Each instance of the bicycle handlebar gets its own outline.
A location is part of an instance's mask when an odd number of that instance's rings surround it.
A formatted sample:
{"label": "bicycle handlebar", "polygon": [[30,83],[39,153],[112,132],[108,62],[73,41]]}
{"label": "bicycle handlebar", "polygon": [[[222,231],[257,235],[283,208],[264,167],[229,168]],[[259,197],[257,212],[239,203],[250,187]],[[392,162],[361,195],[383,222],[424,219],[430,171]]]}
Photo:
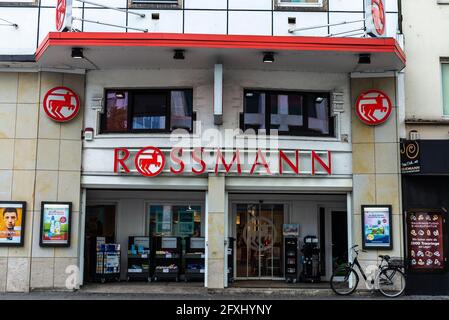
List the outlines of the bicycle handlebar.
{"label": "bicycle handlebar", "polygon": [[353,245],[350,249],[354,250],[356,253],[357,255],[360,251],[365,253],[368,251],[361,249],[357,249],[359,250],[355,249],[360,246],[357,245]]}

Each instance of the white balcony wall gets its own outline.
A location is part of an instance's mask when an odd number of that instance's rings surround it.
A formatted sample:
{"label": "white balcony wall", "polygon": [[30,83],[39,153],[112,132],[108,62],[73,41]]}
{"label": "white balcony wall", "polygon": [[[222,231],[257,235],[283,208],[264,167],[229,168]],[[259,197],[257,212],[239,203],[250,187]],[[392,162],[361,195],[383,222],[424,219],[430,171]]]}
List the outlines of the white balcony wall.
{"label": "white balcony wall", "polygon": [[[335,26],[331,26],[329,29],[331,34],[341,36],[345,36],[358,33],[363,33],[364,31],[359,29],[364,29],[364,22],[362,21],[360,22],[352,23],[339,25]],[[336,24],[346,22],[352,22],[362,20],[364,20],[363,13],[349,13],[345,12],[343,13],[341,12],[335,13],[334,12],[329,14],[329,24]]]}
{"label": "white balcony wall", "polygon": [[[364,1],[362,0],[329,0],[329,10],[332,11],[358,11],[363,12],[364,10]],[[388,1],[390,0],[385,0]]]}
{"label": "white balcony wall", "polygon": [[272,6],[273,0],[229,0],[229,9],[246,10],[272,10]]}
{"label": "white balcony wall", "polygon": [[227,34],[227,11],[211,11],[203,10],[199,11],[195,10],[186,10],[185,15],[185,33],[208,34]]}
{"label": "white balcony wall", "polygon": [[[293,33],[289,33],[288,30],[291,28],[303,28],[317,26],[323,26],[328,24],[328,14],[325,12],[274,12],[274,35],[278,35],[280,36],[284,35],[297,36],[326,36],[328,33],[326,28],[320,28],[297,32]],[[296,24],[288,24],[288,17],[296,17]]]}
{"label": "white balcony wall", "polygon": [[[139,16],[131,14],[128,14],[128,25],[131,27],[138,28],[147,29],[151,32],[164,33],[182,33],[183,29],[183,14],[181,10],[132,10],[132,12],[144,13],[146,16],[143,18]],[[153,12],[159,14],[159,19],[152,19]],[[128,32],[142,32],[129,29]]]}
{"label": "white balcony wall", "polygon": [[[145,18],[87,4],[74,0],[73,16],[118,25],[147,29],[152,32],[226,34],[305,36],[326,36],[329,32],[327,27],[292,33],[287,32],[291,28],[302,28],[362,18],[364,13],[363,0],[328,0],[328,10],[320,11],[315,9],[305,11],[300,8],[276,10],[273,0],[185,0],[184,7],[164,8],[159,8],[152,6],[145,8],[129,8],[128,0],[90,0],[97,3],[129,10],[135,12],[145,12]],[[0,6],[0,17],[19,24],[19,28],[0,26],[0,54],[6,55],[23,54],[34,54],[38,45],[46,36],[48,32],[55,31],[55,12],[56,0],[41,0],[40,5],[18,6]],[[398,25],[398,6],[396,0],[384,0],[387,12],[387,37],[396,37]],[[73,27],[81,31],[94,32],[137,32],[133,30],[123,28],[75,21]],[[357,25],[329,27],[332,34],[345,31]],[[296,24],[288,24],[289,17],[296,17]],[[152,19],[151,13],[159,13],[159,19]]]}
{"label": "white balcony wall", "polygon": [[272,32],[271,27],[271,13],[262,11],[230,11],[229,14],[229,34],[252,35],[271,35]]}
{"label": "white balcony wall", "polygon": [[227,7],[227,0],[212,0],[214,1],[206,0],[184,0],[184,8],[187,9],[226,9]]}
{"label": "white balcony wall", "polygon": [[[37,43],[38,17],[38,8],[28,7],[21,8],[13,7],[0,7],[0,18],[7,20],[18,25],[17,29],[12,26],[0,26],[0,54],[33,54],[35,51]],[[1,24],[6,23],[2,21]]]}

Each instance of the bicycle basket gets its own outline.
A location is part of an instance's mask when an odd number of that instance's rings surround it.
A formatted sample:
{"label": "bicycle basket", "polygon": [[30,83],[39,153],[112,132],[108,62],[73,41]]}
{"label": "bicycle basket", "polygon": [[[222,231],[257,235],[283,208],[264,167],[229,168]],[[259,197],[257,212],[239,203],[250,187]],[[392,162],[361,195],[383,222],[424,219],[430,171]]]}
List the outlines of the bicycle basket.
{"label": "bicycle basket", "polygon": [[404,259],[403,258],[393,257],[395,258],[391,258],[388,262],[388,266],[391,267],[403,268],[405,265]]}

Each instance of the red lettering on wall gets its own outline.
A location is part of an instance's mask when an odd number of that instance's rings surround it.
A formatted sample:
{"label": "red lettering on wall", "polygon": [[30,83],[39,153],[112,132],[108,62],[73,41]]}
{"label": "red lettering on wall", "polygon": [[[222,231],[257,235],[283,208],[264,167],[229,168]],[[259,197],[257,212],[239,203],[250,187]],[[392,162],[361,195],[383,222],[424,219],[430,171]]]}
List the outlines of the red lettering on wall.
{"label": "red lettering on wall", "polygon": [[318,161],[318,162],[325,171],[330,175],[332,174],[332,168],[331,153],[330,151],[326,151],[328,152],[328,164],[325,163],[318,155],[315,151],[312,151],[311,159],[312,163],[312,175],[315,175],[316,170],[315,169],[315,160]]}
{"label": "red lettering on wall", "polygon": [[[115,148],[114,151],[114,173],[116,173],[119,171],[118,166],[119,165],[123,168],[126,173],[129,173],[130,171],[124,162],[129,158],[130,154],[130,152],[125,148]],[[124,157],[122,158],[120,158],[120,152],[124,152]]]}
{"label": "red lettering on wall", "polygon": [[178,148],[173,148],[170,153],[170,157],[173,162],[179,165],[179,169],[177,170],[170,166],[170,169],[171,173],[175,174],[179,174],[183,172],[185,167],[185,166],[184,162],[177,156],[181,157],[183,154],[183,148]]}
{"label": "red lettering on wall", "polygon": [[279,152],[279,174],[281,174],[282,176],[283,170],[283,160],[287,163],[292,170],[297,174],[299,173],[299,152],[297,149],[295,153],[296,161],[296,165],[293,164],[287,156],[281,149]]}
{"label": "red lettering on wall", "polygon": [[[192,172],[197,174],[201,174],[205,172],[206,168],[206,163],[202,159],[202,155],[204,151],[204,148],[194,148],[191,155],[193,160],[201,165],[201,170],[198,170],[193,167],[192,168]],[[196,151],[198,151],[200,152],[200,156],[198,157],[196,153]]]}
{"label": "red lettering on wall", "polygon": [[[258,149],[256,156],[256,158],[254,163],[251,169],[250,174],[254,174],[253,173],[255,170],[256,166],[261,165],[263,165],[265,168],[267,172],[267,173],[271,175],[271,172],[267,163],[264,156],[263,155],[261,151],[261,149]],[[260,163],[259,160],[259,156],[262,160]]]}
{"label": "red lettering on wall", "polygon": [[239,150],[235,150],[237,151],[233,154],[233,157],[231,163],[228,165],[225,160],[220,150],[221,149],[217,149],[217,156],[215,166],[215,174],[219,173],[218,172],[219,160],[221,160],[221,162],[223,165],[227,173],[229,172],[232,166],[235,161],[237,162],[237,170],[238,174],[241,174],[242,173],[240,160],[240,155]]}

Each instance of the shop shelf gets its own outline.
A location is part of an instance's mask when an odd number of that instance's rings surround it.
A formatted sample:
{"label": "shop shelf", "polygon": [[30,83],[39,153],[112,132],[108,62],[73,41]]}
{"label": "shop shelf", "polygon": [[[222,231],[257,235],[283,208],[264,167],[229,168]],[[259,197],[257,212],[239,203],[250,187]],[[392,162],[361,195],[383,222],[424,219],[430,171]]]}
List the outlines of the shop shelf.
{"label": "shop shelf", "polygon": [[205,264],[205,239],[197,237],[191,237],[186,239],[186,252],[184,257],[185,259],[185,281],[196,280],[204,280]]}
{"label": "shop shelf", "polygon": [[128,281],[132,280],[149,281],[151,280],[151,252],[150,237],[140,236],[130,236],[128,240],[128,250],[127,279]]}

